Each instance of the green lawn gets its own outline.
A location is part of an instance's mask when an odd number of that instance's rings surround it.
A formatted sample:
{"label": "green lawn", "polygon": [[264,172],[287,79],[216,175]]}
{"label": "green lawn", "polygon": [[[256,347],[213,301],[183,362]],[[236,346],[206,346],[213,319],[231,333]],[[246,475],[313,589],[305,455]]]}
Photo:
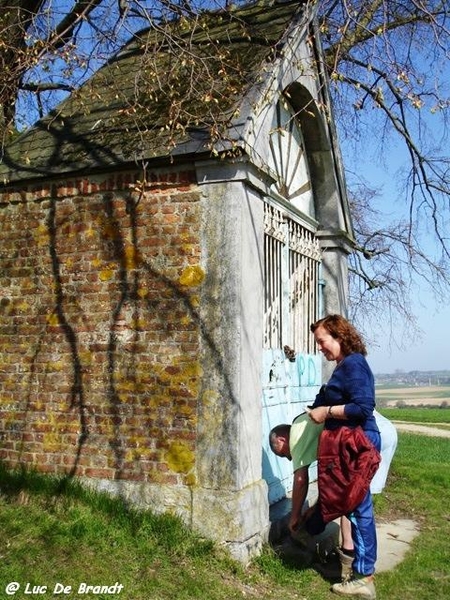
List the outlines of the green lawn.
{"label": "green lawn", "polygon": [[415,423],[427,423],[431,424],[436,423],[450,425],[450,408],[418,408],[405,407],[403,408],[380,408],[379,412],[389,419],[395,421],[405,421]]}
{"label": "green lawn", "polygon": [[[312,568],[284,563],[268,548],[248,568],[236,563],[212,543],[193,534],[172,516],[158,516],[127,509],[120,501],[86,491],[77,485],[26,473],[10,473],[0,470],[0,599],[17,598],[121,598],[127,600],[206,600],[267,599],[319,600],[336,597],[329,590],[329,583]],[[437,600],[450,598],[450,552],[448,542],[450,531],[450,461],[448,440],[401,433],[388,484],[384,493],[376,497],[376,513],[382,518],[413,518],[419,525],[420,531],[403,563],[392,571],[376,575],[378,600]],[[6,586],[12,582],[20,583],[20,590],[13,596],[7,593]]]}

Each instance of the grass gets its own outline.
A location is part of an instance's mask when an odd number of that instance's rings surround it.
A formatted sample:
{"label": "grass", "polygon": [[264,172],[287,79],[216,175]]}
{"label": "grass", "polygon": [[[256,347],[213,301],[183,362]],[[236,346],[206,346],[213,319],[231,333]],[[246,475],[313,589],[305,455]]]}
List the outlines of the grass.
{"label": "grass", "polygon": [[396,421],[405,421],[415,423],[427,423],[431,424],[436,423],[450,425],[450,408],[436,408],[418,407],[416,408],[408,407],[402,408],[379,408],[379,412],[389,419]]}
{"label": "grass", "polygon": [[409,517],[418,522],[421,533],[414,541],[410,552],[398,568],[383,575],[378,578],[379,597],[390,598],[444,599],[450,597],[450,577],[448,567],[450,563],[450,552],[448,543],[450,516],[450,461],[448,451],[448,439],[418,436],[413,434],[400,434],[398,447],[387,491],[378,500],[377,511],[390,513],[397,517]]}
{"label": "grass", "polygon": [[[119,597],[126,600],[233,600],[247,598],[258,600],[292,599],[301,600],[322,600],[335,598],[329,591],[329,583],[312,568],[283,563],[268,546],[247,568],[235,562],[221,548],[193,533],[173,516],[153,514],[132,509],[119,500],[89,491],[73,481],[60,480],[25,472],[9,472],[0,469],[0,599],[40,597],[99,598],[104,600]],[[420,531],[403,563],[392,571],[376,575],[378,600],[444,600],[450,597],[450,554],[448,542],[450,517],[450,482],[448,440],[400,433],[398,446],[385,492],[375,497],[376,514],[381,518],[413,518],[419,525]],[[12,581],[22,584],[16,596],[6,595],[5,586]],[[54,593],[56,584],[72,588],[68,594]],[[112,586],[117,583],[124,585],[120,594]],[[82,583],[95,586],[86,594]],[[406,409],[401,409],[402,416],[407,416]],[[46,593],[38,594],[44,585]],[[443,411],[436,410],[440,418]]]}

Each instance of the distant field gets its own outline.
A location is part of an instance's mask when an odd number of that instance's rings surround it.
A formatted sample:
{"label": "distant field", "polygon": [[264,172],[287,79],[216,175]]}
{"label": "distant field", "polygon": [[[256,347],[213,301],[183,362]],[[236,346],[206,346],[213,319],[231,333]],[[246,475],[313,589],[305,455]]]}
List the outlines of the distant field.
{"label": "distant field", "polygon": [[409,406],[424,405],[440,406],[444,402],[448,402],[450,407],[450,386],[422,386],[406,387],[394,387],[390,388],[384,387],[376,387],[376,397],[378,402],[385,406],[396,406],[400,400]]}

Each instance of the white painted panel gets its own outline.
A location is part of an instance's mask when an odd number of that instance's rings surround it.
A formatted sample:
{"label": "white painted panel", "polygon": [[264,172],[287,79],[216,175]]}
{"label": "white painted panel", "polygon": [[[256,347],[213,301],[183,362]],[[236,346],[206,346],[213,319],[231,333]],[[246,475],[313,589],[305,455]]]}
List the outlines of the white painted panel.
{"label": "white painted panel", "polygon": [[[291,462],[284,458],[277,458],[270,449],[268,438],[271,429],[281,423],[291,423],[295,417],[305,409],[306,405],[313,402],[321,384],[321,357],[316,355],[298,354],[293,362],[289,361],[280,349],[264,350],[263,371],[263,397],[262,401],[263,421],[263,445],[262,454],[263,477],[269,486],[269,503],[272,504],[285,497],[292,489],[292,467]],[[316,476],[316,469],[313,465],[310,474],[312,481]]]}

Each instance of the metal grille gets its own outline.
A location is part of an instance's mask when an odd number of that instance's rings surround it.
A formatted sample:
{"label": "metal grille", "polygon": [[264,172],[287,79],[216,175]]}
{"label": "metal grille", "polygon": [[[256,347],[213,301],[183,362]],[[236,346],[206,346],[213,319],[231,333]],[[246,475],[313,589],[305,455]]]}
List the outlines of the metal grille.
{"label": "metal grille", "polygon": [[289,337],[295,349],[304,353],[314,353],[313,337],[310,333],[310,324],[316,321],[318,312],[319,268],[321,258],[319,245],[312,232],[292,220],[288,220],[289,240],[289,302],[290,324]]}
{"label": "metal grille", "polygon": [[265,233],[264,240],[264,248],[265,296],[265,301],[264,348],[280,348],[282,341],[283,316],[282,309],[282,297],[283,287],[282,285],[283,253],[286,243],[286,234],[282,212],[276,208],[265,203],[264,226]]}
{"label": "metal grille", "polygon": [[294,348],[297,353],[314,353],[313,339],[308,328],[318,317],[319,271],[321,256],[319,244],[313,233],[277,208],[265,203],[265,311],[264,348],[283,348],[285,344]]}

